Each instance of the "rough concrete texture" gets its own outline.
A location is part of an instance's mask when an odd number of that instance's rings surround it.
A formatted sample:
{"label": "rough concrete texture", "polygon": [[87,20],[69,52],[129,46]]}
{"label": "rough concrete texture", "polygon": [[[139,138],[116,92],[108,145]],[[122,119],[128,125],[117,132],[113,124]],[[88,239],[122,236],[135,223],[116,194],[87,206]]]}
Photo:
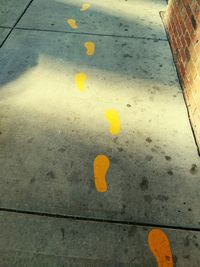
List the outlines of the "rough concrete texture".
{"label": "rough concrete texture", "polygon": [[29,4],[30,0],[17,0],[17,3],[16,0],[1,0],[0,3],[0,26],[12,27],[17,21],[28,4]]}
{"label": "rough concrete texture", "polygon": [[[3,251],[0,258],[0,266],[8,267],[12,266],[19,267],[23,266],[36,267],[42,267],[47,266],[51,267],[66,266],[75,267],[79,266],[104,267],[139,267],[143,266],[156,267],[156,262],[148,247],[147,241],[148,233],[153,229],[148,227],[140,227],[116,224],[82,221],[59,219],[28,215],[1,213],[1,226],[4,230],[0,237],[0,253]],[[200,233],[191,231],[187,232],[179,230],[170,230],[164,229],[172,245],[173,255],[175,266],[187,267],[200,265],[199,255],[200,237]],[[193,265],[189,265],[192,261]]]}
{"label": "rough concrete texture", "polygon": [[[161,40],[165,35],[158,13],[159,9],[165,5],[165,1],[115,1],[102,1],[98,4],[91,0],[91,8],[88,12],[79,14],[80,1],[44,1],[34,0],[25,13],[0,50],[0,210],[14,210],[23,214],[1,213],[0,225],[3,233],[0,237],[0,267],[15,266],[149,266],[156,266],[155,259],[149,251],[147,240],[149,225],[172,227],[175,229],[166,231],[171,243],[175,266],[185,266],[198,267],[200,215],[199,210],[200,162],[190,126],[182,93],[177,77],[169,46],[167,40]],[[110,167],[107,174],[108,190],[104,193],[97,193],[94,183],[93,164],[95,157],[100,154],[106,154],[110,160]],[[111,108],[118,110],[121,123],[121,133],[116,136],[111,136],[104,112]],[[80,17],[78,31],[93,32],[94,34],[78,34],[63,32],[67,29],[66,19],[73,16],[74,12]],[[84,72],[87,76],[85,92],[80,92],[75,85],[75,75],[79,72]],[[88,57],[83,44],[88,41],[93,41],[97,47],[94,57]],[[146,225],[145,228],[116,224],[117,219],[123,223],[127,222]],[[47,213],[45,218],[24,214],[29,212]],[[63,215],[67,217],[62,219],[52,218],[51,214]],[[138,38],[118,37],[125,34],[140,36]],[[89,217],[92,221],[106,219],[108,223],[98,222],[88,222]],[[129,31],[123,31],[128,20]],[[117,21],[112,17],[119,13]],[[84,221],[78,220],[74,217],[81,217]],[[110,34],[119,36],[104,36]],[[69,215],[75,219],[69,220]]]}
{"label": "rough concrete texture", "polygon": [[8,34],[10,30],[11,29],[0,28],[0,47],[1,45]]}
{"label": "rough concrete texture", "polygon": [[21,21],[19,22],[18,27],[35,28],[39,29],[65,31],[73,31],[66,23],[67,19],[71,18],[76,20],[78,25],[76,32],[84,32],[95,34],[112,34],[126,36],[131,36],[155,38],[167,38],[163,29],[162,23],[159,17],[159,11],[165,9],[166,5],[166,0],[133,0],[129,1],[121,0],[110,0],[102,1],[90,0],[91,8],[86,12],[80,12],[80,7],[84,4],[82,0],[35,0]]}
{"label": "rough concrete texture", "polygon": [[[185,226],[199,227],[200,218],[199,209],[199,161],[180,87],[179,87],[168,44],[162,41],[158,42],[133,39],[118,39],[111,37],[99,37],[70,35],[44,32],[15,30],[1,51],[0,59],[4,66],[0,75],[1,91],[1,163],[3,167],[1,174],[1,202],[4,207],[27,209],[48,212],[115,219]],[[108,175],[109,190],[102,196],[96,192],[93,180],[93,161],[97,154],[107,154],[112,162]],[[120,135],[114,138],[110,135],[104,113],[109,107],[119,110],[122,130]],[[78,71],[84,71],[88,76],[86,93],[80,93],[75,86],[74,77]],[[96,53],[92,60],[85,55],[84,43],[87,39],[96,42]]]}

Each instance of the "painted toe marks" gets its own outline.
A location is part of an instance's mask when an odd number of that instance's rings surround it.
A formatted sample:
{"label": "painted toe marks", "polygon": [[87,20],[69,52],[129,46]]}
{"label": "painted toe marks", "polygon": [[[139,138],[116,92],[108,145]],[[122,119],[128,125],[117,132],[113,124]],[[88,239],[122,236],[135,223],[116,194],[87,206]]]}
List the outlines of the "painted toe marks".
{"label": "painted toe marks", "polygon": [[[75,19],[68,19],[67,22],[70,27],[75,30],[76,29],[78,29],[78,26]],[[82,7],[80,9],[81,12],[83,12],[87,11],[90,7],[91,6],[90,3],[83,3]]]}
{"label": "painted toe marks", "polygon": [[170,245],[169,241],[166,235],[162,230],[158,229],[154,229],[149,233],[148,238],[148,243],[151,251],[155,257],[157,261],[158,265],[158,267],[173,267],[173,260]]}
{"label": "painted toe marks", "polygon": [[77,20],[72,19],[68,19],[67,22],[69,26],[73,29],[78,29],[78,27],[76,21]]}
{"label": "painted toe marks", "polygon": [[[99,192],[106,192],[107,190],[106,175],[110,165],[110,162],[108,157],[104,155],[98,155],[94,161],[94,175],[96,190]],[[113,109],[110,109],[105,112],[105,116],[108,121],[110,128],[110,133],[114,135],[118,134],[120,131],[120,121],[119,116],[117,111]]]}
{"label": "painted toe marks", "polygon": [[83,3],[82,7],[80,9],[81,12],[87,11],[90,7],[92,5],[89,3]]}
{"label": "painted toe marks", "polygon": [[75,79],[76,85],[78,89],[82,92],[84,92],[86,87],[86,85],[87,75],[85,73],[81,72],[77,74],[76,73]]}
{"label": "painted toe marks", "polygon": [[[86,86],[86,82],[87,76],[85,73],[81,72],[77,74],[76,73],[75,79],[77,88],[82,92],[85,91]],[[85,42],[85,46],[87,53],[88,56],[92,56],[94,54],[95,50],[95,44],[92,42]]]}
{"label": "painted toe marks", "polygon": [[85,42],[84,47],[85,45],[87,55],[89,56],[93,56],[95,52],[95,44],[92,42]]}
{"label": "painted toe marks", "polygon": [[110,127],[109,130],[112,135],[114,135],[119,134],[120,130],[120,121],[119,116],[117,111],[113,109],[110,109],[106,111],[105,116],[108,122]]}
{"label": "painted toe marks", "polygon": [[107,188],[106,175],[110,165],[110,162],[107,156],[103,155],[99,155],[95,158],[94,163],[94,177],[96,189],[98,192],[102,192],[102,193],[107,191]]}

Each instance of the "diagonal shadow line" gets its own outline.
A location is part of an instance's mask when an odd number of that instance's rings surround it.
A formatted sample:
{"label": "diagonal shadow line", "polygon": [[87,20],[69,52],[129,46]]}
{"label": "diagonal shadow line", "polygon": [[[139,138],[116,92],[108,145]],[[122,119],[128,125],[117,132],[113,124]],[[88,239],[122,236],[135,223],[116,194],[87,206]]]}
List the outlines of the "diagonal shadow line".
{"label": "diagonal shadow line", "polygon": [[[0,80],[0,84],[3,85],[16,79],[32,67],[36,66],[41,55],[42,55],[64,61],[66,66],[70,62],[75,66],[84,68],[89,67],[105,71],[109,71],[125,75],[134,78],[156,81],[162,84],[177,85],[177,78],[173,68],[170,52],[167,41],[142,38],[132,38],[116,37],[113,35],[100,35],[96,34],[92,35],[71,32],[67,33],[66,32],[46,31],[41,30],[29,31],[27,28],[22,30],[17,27],[10,36],[6,46],[3,47],[1,59],[3,66],[5,61],[8,68],[9,68],[6,73],[6,68],[1,69],[2,76]],[[89,59],[84,57],[80,58],[79,54],[83,52],[82,46],[78,46],[75,50],[74,44],[78,43],[77,39],[79,35],[83,42],[89,38],[93,39],[92,41],[96,42],[98,49],[103,50],[93,59]],[[8,72],[10,68],[13,68],[13,61],[15,69],[10,75]],[[105,60],[109,57],[110,59],[112,55],[113,60]],[[6,55],[8,51],[9,57],[9,61]],[[165,72],[169,73],[167,77]],[[109,46],[109,50],[105,48]]]}
{"label": "diagonal shadow line", "polygon": [[[159,10],[156,9],[150,16],[154,16],[158,18],[155,23],[154,19],[146,19],[145,13],[138,17],[133,13],[131,17],[123,15],[123,10],[121,10],[120,15],[113,13],[109,13],[105,10],[102,10],[98,8],[92,10],[92,13],[86,14],[79,18],[80,14],[79,10],[76,4],[70,1],[67,3],[62,2],[58,2],[54,0],[48,0],[48,2],[36,0],[28,11],[23,19],[18,26],[27,28],[31,28],[48,30],[55,29],[59,31],[70,32],[74,32],[74,30],[68,29],[65,20],[68,16],[72,16],[78,19],[80,24],[83,28],[80,27],[77,31],[80,32],[87,32],[89,27],[91,32],[101,33],[101,31],[106,32],[109,34],[115,32],[115,34],[121,31],[126,31],[124,36],[131,36],[131,32],[138,32],[139,37],[143,37],[144,33],[149,31],[148,36],[152,37],[156,39],[157,33],[158,35],[163,35],[164,31],[162,24],[157,22],[160,21],[159,14]],[[99,24],[91,28],[90,26],[94,24],[94,21]],[[49,16],[51,12],[53,8],[55,15]],[[101,26],[102,20],[104,20],[106,24]],[[107,31],[108,23],[111,28]],[[165,33],[163,38],[163,39],[167,40]],[[41,10],[45,10],[45,12],[41,12]]]}
{"label": "diagonal shadow line", "polygon": [[[11,41],[17,41],[14,46],[18,47],[18,50],[23,49],[22,43],[26,44],[31,37],[34,33],[33,29],[38,32],[45,32],[61,34],[68,33],[75,36],[86,36],[113,37],[121,39],[126,38],[125,40],[141,40],[141,42],[149,41],[152,42],[160,42],[167,45],[167,40],[153,36],[148,37],[137,36],[138,34],[132,36],[117,34],[108,34],[94,33],[96,34],[81,32],[67,31],[54,28],[53,30],[49,29],[43,29],[43,27],[37,27],[37,21],[36,22],[36,30],[32,27],[27,26],[25,27],[21,27],[21,19],[25,14],[25,16],[22,20],[26,21],[27,16],[29,17],[31,12],[32,16],[34,12],[34,3],[26,13],[27,10],[33,2],[33,0],[29,2],[29,3],[20,17],[12,28],[4,41],[1,46],[1,48],[9,37],[8,47]],[[4,73],[3,76],[3,80],[7,82],[12,81],[17,78],[29,68],[37,65],[39,55],[43,54],[52,56],[56,58],[63,58],[58,51],[56,51],[54,46],[50,49],[44,46],[45,39],[41,34],[42,41],[39,45],[39,50],[32,49],[29,53],[31,54],[31,58],[29,61],[28,65],[22,62],[24,60],[26,61],[25,57],[26,51],[19,56],[17,55],[14,56],[13,61],[17,62],[21,62],[20,65],[16,66],[16,69],[12,76]],[[141,48],[141,55],[137,55],[138,65],[142,65],[134,68],[137,70],[133,70],[134,77],[136,76],[143,79],[154,79],[153,76],[155,76],[151,70],[147,69],[146,63],[142,64],[142,61],[145,61],[144,57],[146,56],[147,60],[150,60],[150,51],[148,55],[145,51],[147,49],[143,45],[144,51]],[[134,27],[137,23],[137,21],[121,17],[116,22],[116,16],[112,15],[111,16],[116,24],[120,27],[119,24],[121,23],[124,25],[128,24],[130,27]],[[73,9],[77,12],[75,7],[72,5],[55,4],[54,0],[49,0],[50,6],[55,5],[55,10],[69,10],[73,13]],[[29,31],[30,36],[27,35],[22,41],[21,37],[23,36],[11,34],[15,29],[19,31],[22,30],[27,31],[31,29],[33,32]],[[114,70],[111,66],[106,65],[106,63],[100,62],[94,67],[107,70]],[[108,15],[101,11],[94,11],[94,16],[99,18],[102,16],[106,18]],[[85,65],[78,58],[75,54],[75,58],[68,58],[73,62],[78,65]],[[162,71],[161,76],[163,76],[154,78],[161,83],[165,83],[165,79],[162,74],[166,68],[163,64],[164,69]],[[135,53],[133,49],[133,43],[130,46],[131,55],[127,55],[127,52],[124,51],[124,57],[135,57],[131,54]],[[149,31],[146,27],[142,22],[138,27],[141,31],[145,30]],[[117,62],[123,65],[129,60],[126,58],[120,58],[121,62]],[[159,61],[157,59],[157,66],[153,66],[155,69],[154,73],[161,71],[160,69],[156,70],[159,65]],[[118,68],[115,72],[117,71],[121,74],[121,69],[119,65]],[[160,31],[160,29],[155,28],[155,33]],[[59,39],[59,35],[52,38]],[[175,82],[170,80],[170,85]],[[40,20],[40,14],[38,14],[39,17],[36,19]],[[157,46],[151,48],[156,50]],[[51,22],[51,17],[47,25]],[[122,46],[117,48],[122,50]],[[1,80],[0,85],[4,84]],[[140,72],[138,68],[142,68]],[[36,47],[39,44],[35,43]],[[62,11],[60,15],[62,18]],[[35,17],[33,20],[33,25],[34,23]],[[156,53],[155,58],[158,56]],[[153,61],[153,55],[151,58]],[[144,59],[138,59],[142,57]],[[137,61],[134,65],[136,66]],[[113,51],[116,53],[118,51]],[[54,20],[54,16],[52,19]],[[142,52],[144,55],[142,56]]]}

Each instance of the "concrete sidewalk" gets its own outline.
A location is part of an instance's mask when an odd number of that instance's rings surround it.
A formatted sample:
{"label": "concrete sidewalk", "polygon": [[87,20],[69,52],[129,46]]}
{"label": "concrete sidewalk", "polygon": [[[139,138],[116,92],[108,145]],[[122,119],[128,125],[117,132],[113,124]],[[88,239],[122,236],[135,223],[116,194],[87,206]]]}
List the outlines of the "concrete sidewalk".
{"label": "concrete sidewalk", "polygon": [[[200,162],[169,46],[158,11],[166,9],[166,0],[90,1],[91,6],[86,12],[79,12],[83,1],[61,0],[21,0],[17,2],[0,0],[0,92],[0,209],[1,213],[0,256],[0,267],[15,266],[114,266],[157,266],[156,261],[148,246],[147,238],[152,229],[160,228],[168,235],[173,255],[174,266],[200,267],[200,214],[199,210],[200,194]],[[104,193],[97,192],[94,182],[93,163],[96,155],[105,154],[111,162],[107,175],[108,190]],[[118,110],[122,131],[117,135],[111,135],[105,112],[110,109]],[[87,74],[86,89],[83,93],[76,87],[75,78],[78,72]],[[84,44],[89,41],[97,46],[93,57],[87,56]],[[67,19],[75,19],[78,27],[75,31],[66,23]]]}

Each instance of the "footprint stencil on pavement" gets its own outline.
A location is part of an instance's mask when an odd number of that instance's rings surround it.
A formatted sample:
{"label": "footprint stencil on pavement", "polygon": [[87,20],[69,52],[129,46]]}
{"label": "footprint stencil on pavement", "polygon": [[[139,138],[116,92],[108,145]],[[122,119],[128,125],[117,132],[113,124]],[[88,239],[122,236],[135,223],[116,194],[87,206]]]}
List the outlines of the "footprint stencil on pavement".
{"label": "footprint stencil on pavement", "polygon": [[78,27],[76,21],[77,20],[72,19],[68,19],[67,22],[69,26],[73,29],[77,29]]}
{"label": "footprint stencil on pavement", "polygon": [[150,231],[148,235],[148,241],[149,247],[150,249],[157,261],[158,267],[173,267],[173,260],[170,245],[170,243],[167,236],[166,235],[162,230],[158,229],[154,229]]}
{"label": "footprint stencil on pavement", "polygon": [[94,174],[95,186],[97,191],[102,193],[107,191],[107,188],[106,175],[110,165],[110,161],[108,157],[104,155],[99,155],[95,158],[94,163]]}
{"label": "footprint stencil on pavement", "polygon": [[[167,236],[162,230],[158,229],[154,229],[149,232],[148,237],[148,243],[149,247],[157,262],[157,267],[173,267],[173,259],[169,241]],[[106,192],[108,187],[107,185],[106,176],[110,166],[110,162],[109,158],[105,155],[97,155],[93,163],[94,180],[96,191],[101,193]],[[109,131],[112,135],[116,135],[120,133],[121,128],[120,124],[120,120],[118,112],[114,109],[108,109],[105,113],[105,117],[108,122],[109,126]],[[86,88],[86,84],[87,76],[84,72],[81,72],[76,74],[75,78],[75,82],[78,89],[82,92],[84,92]],[[93,56],[95,52],[95,44],[89,41],[84,44],[86,50],[87,56]],[[69,26],[73,29],[79,29],[75,19],[68,19],[67,22]],[[88,3],[83,3],[80,9],[81,12],[87,11],[91,5]]]}
{"label": "footprint stencil on pavement", "polygon": [[120,122],[119,115],[117,111],[113,109],[110,109],[106,111],[105,116],[109,124],[109,130],[112,135],[116,135],[120,133]]}
{"label": "footprint stencil on pavement", "polygon": [[81,12],[87,11],[90,7],[91,6],[90,3],[83,3],[82,7],[80,9]]}
{"label": "footprint stencil on pavement", "polygon": [[77,88],[82,92],[85,91],[86,86],[86,82],[87,76],[85,73],[81,72],[79,73],[75,76],[75,80]]}
{"label": "footprint stencil on pavement", "polygon": [[95,44],[92,42],[85,42],[84,47],[85,45],[87,55],[89,56],[93,56],[95,52]]}

